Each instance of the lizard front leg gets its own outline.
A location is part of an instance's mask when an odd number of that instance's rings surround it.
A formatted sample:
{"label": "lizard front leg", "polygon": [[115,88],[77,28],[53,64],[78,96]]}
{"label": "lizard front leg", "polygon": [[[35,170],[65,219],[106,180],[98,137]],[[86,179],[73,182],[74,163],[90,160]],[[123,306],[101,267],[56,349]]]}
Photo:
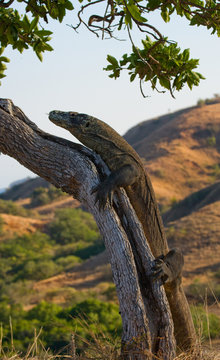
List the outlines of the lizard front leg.
{"label": "lizard front leg", "polygon": [[130,165],[131,164],[123,166],[116,171],[113,171],[104,181],[100,183],[95,187],[93,188],[91,193],[95,193],[96,191],[96,197],[95,202],[99,202],[99,209],[102,210],[104,209],[108,200],[112,206],[114,192],[117,188],[122,187],[126,187],[133,184],[138,180],[139,174],[139,170],[137,166],[132,164]]}
{"label": "lizard front leg", "polygon": [[161,280],[161,283],[164,284],[171,283],[175,281],[181,282],[182,271],[184,263],[184,260],[182,252],[178,249],[175,248],[171,250],[165,256],[163,255],[155,259],[154,263],[153,272],[153,280]]}

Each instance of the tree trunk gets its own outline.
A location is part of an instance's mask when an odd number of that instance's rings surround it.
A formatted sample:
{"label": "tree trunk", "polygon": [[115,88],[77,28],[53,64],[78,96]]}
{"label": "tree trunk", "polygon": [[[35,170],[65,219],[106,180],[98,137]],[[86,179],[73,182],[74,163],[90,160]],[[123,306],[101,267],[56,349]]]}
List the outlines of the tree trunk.
{"label": "tree trunk", "polygon": [[[82,146],[46,133],[41,130],[25,116],[21,110],[13,105],[10,100],[0,99],[0,151],[14,158],[29,169],[76,198],[93,214],[104,240],[108,253],[119,301],[123,327],[122,340],[122,355],[124,359],[138,360],[155,359],[154,355],[164,360],[171,360],[175,355],[175,341],[173,333],[173,322],[163,287],[159,287],[158,283],[150,280],[151,269],[153,258],[140,224],[123,189],[116,194],[114,209],[107,205],[106,209],[100,212],[94,201],[95,195],[91,195],[91,190],[99,181],[99,177],[108,171],[99,156]],[[142,255],[141,261],[137,258],[140,251]]]}

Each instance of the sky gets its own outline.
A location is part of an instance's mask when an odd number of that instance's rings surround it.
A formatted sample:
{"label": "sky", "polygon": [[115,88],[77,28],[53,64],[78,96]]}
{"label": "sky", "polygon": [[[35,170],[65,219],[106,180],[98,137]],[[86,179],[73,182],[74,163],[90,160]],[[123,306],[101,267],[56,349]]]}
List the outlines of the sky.
{"label": "sky", "polygon": [[[130,53],[131,45],[129,41],[118,41],[114,39],[101,40],[84,28],[80,28],[78,34],[66,24],[76,24],[76,18],[69,12],[62,24],[52,22],[48,28],[54,32],[51,44],[55,48],[53,52],[44,53],[44,59],[41,63],[31,49],[21,54],[9,49],[6,54],[11,59],[6,73],[7,77],[3,79],[0,89],[0,97],[12,99],[15,105],[19,106],[31,120],[44,130],[69,139],[74,140],[73,136],[66,131],[57,127],[48,120],[48,113],[52,110],[58,110],[82,112],[92,115],[106,122],[122,135],[129,129],[141,122],[183,108],[195,105],[200,98],[204,99],[220,93],[220,39],[204,28],[189,26],[187,21],[176,16],[166,25],[156,13],[151,16],[151,24],[156,26],[159,30],[171,40],[177,41],[181,49],[190,48],[191,57],[200,58],[200,64],[197,70],[205,76],[207,80],[202,80],[200,86],[190,91],[187,87],[180,92],[175,93],[175,100],[169,93],[161,94],[152,91],[149,85],[143,87],[147,98],[143,98],[140,91],[138,80],[131,83],[125,71],[118,80],[110,79],[107,72],[102,70],[107,64],[106,58],[108,53],[119,59],[124,53]],[[11,158],[2,154],[0,154],[0,189],[7,187],[13,181],[35,175]],[[134,30],[133,40],[138,47],[142,35]],[[121,39],[126,39],[126,34],[119,34]],[[93,13],[98,13],[98,9],[93,9]]]}

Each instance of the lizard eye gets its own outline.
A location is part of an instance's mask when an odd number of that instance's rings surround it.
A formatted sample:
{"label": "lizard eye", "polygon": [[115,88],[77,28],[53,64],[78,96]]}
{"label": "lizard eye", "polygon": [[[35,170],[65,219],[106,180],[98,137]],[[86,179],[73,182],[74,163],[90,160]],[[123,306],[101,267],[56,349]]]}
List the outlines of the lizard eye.
{"label": "lizard eye", "polygon": [[71,117],[74,117],[79,113],[75,112],[69,112],[69,113]]}
{"label": "lizard eye", "polygon": [[90,126],[90,122],[88,120],[85,125],[86,129],[87,128]]}

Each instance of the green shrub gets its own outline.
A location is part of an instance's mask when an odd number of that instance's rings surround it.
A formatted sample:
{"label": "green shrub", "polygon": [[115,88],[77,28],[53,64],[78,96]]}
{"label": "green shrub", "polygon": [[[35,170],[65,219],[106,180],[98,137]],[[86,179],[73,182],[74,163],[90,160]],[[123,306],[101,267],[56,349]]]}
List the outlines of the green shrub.
{"label": "green shrub", "polygon": [[38,329],[43,328],[42,332],[41,339],[46,348],[49,348],[56,352],[62,350],[62,348],[68,345],[70,340],[71,334],[73,330],[72,326],[63,318],[58,315],[62,312],[62,307],[55,304],[48,303],[44,301],[42,302],[27,312],[26,319],[29,320],[29,323],[35,322]]}
{"label": "green shrub", "polygon": [[205,100],[201,99],[200,98],[197,102],[197,106],[201,107],[205,105]]}
{"label": "green shrub", "polygon": [[219,338],[220,336],[220,318],[216,315],[212,313],[207,314],[203,307],[202,306],[198,306],[196,307],[192,307],[191,309],[192,315],[196,330],[198,334],[201,334],[204,339],[209,339],[209,337],[213,339],[215,338]]}
{"label": "green shrub", "polygon": [[65,194],[61,189],[59,189],[52,185],[50,185],[49,188],[39,187],[35,189],[31,195],[31,202],[30,204],[32,207],[44,205],[49,203],[61,197],[66,196],[66,192]]}
{"label": "green shrub", "polygon": [[77,333],[82,336],[88,339],[91,331],[97,334],[104,332],[106,336],[112,335],[120,335],[122,330],[122,326],[121,319],[118,306],[114,304],[101,301],[94,299],[89,299],[75,305],[75,306],[66,309],[59,315],[70,321],[71,321],[74,327],[77,327]]}
{"label": "green shrub", "polygon": [[30,320],[36,319],[43,325],[41,326],[47,325],[56,320],[57,316],[62,309],[62,307],[56,304],[50,303],[48,303],[44,301],[43,301],[38,304],[38,305],[34,307],[30,310],[28,312],[26,318]]}
{"label": "green shrub", "polygon": [[[42,328],[40,340],[47,350],[49,348],[54,351],[62,353],[63,348],[69,345],[70,339],[73,332],[87,340],[91,339],[91,333],[99,334],[103,332],[106,337],[120,335],[122,327],[118,306],[100,301],[90,299],[79,303],[71,307],[64,309],[60,306],[43,301],[39,304],[28,311],[24,311],[20,305],[11,305],[5,302],[0,302],[0,321],[3,325],[4,335],[2,342],[2,348],[6,348],[10,344],[11,338],[9,320],[11,316],[12,321],[14,345],[21,351],[26,351],[30,343],[32,343],[34,338],[34,334],[39,332]],[[76,344],[79,345],[79,351],[85,346],[79,339]],[[87,320],[83,321],[83,316]]]}
{"label": "green shrub", "polygon": [[220,102],[220,94],[214,94],[212,98],[203,99],[199,99],[197,102],[197,106],[202,106],[211,104],[215,104]]}
{"label": "green shrub", "polygon": [[43,254],[43,256],[47,256],[51,254],[52,244],[49,236],[40,232],[36,232],[32,234],[26,234],[21,236],[17,236],[11,239],[7,239],[6,241],[0,243],[0,254],[1,258],[6,258],[10,260],[12,265],[16,264],[17,266],[21,264],[25,261],[40,258]]}
{"label": "green shrub", "polygon": [[214,136],[210,136],[212,137],[208,137],[207,140],[207,145],[209,145],[211,147],[215,147],[216,145],[216,137]]}
{"label": "green shrub", "polygon": [[29,301],[30,297],[34,292],[33,287],[33,281],[29,280],[25,280],[23,279],[15,282],[13,282],[5,283],[2,287],[1,292],[2,290],[2,297],[1,295],[2,300],[6,299],[9,304],[17,304],[21,303],[26,305]]}
{"label": "green shrub", "polygon": [[31,212],[26,209],[10,200],[4,200],[0,199],[0,213],[9,214],[11,215],[24,216],[22,217],[29,216]]}
{"label": "green shrub", "polygon": [[31,260],[26,262],[23,267],[21,271],[19,273],[19,278],[22,278],[36,280],[40,280],[48,278],[57,274],[64,269],[60,266],[53,261],[54,260],[46,259],[39,260],[35,261]]}
{"label": "green shrub", "polygon": [[11,281],[30,279],[40,280],[41,279],[53,275],[61,269],[51,260],[54,253],[53,244],[49,236],[39,232],[36,233],[19,236],[0,242],[0,256],[1,260],[0,265],[0,275],[9,284],[11,276]]}
{"label": "green shrub", "polygon": [[214,276],[218,279],[220,279],[220,269],[218,270],[214,273]]}
{"label": "green shrub", "polygon": [[212,176],[213,176],[215,180],[220,179],[220,166],[219,164],[215,164],[214,166],[213,164],[212,170],[213,168]]}
{"label": "green shrub", "polygon": [[87,259],[92,256],[94,256],[104,251],[105,247],[103,242],[101,239],[97,239],[94,244],[90,245],[91,246],[84,247],[76,251],[75,254],[77,256],[83,260]]}
{"label": "green shrub", "polygon": [[0,236],[3,232],[3,226],[4,222],[1,216],[0,217]]}
{"label": "green shrub", "polygon": [[78,257],[73,255],[69,255],[65,257],[61,257],[56,260],[56,263],[62,267],[64,271],[70,269],[77,264],[83,263],[82,262],[82,260]]}
{"label": "green shrub", "polygon": [[176,198],[177,197],[172,197],[170,201],[170,203],[171,207],[175,207],[177,205],[178,201]]}
{"label": "green shrub", "polygon": [[50,200],[48,194],[48,189],[47,189],[43,187],[38,187],[40,188],[36,188],[31,195],[31,201],[30,205],[34,207],[35,206],[39,206],[44,205],[50,202]]}
{"label": "green shrub", "polygon": [[105,295],[107,299],[107,300],[111,300],[111,301],[117,298],[117,296],[115,284],[110,284],[107,289],[103,292],[103,295]]}
{"label": "green shrub", "polygon": [[55,218],[49,226],[48,230],[50,235],[57,243],[61,244],[76,243],[80,241],[90,243],[96,241],[100,237],[97,226],[91,214],[85,212],[80,209],[61,209],[56,212]]}
{"label": "green shrub", "polygon": [[209,283],[202,283],[198,280],[200,279],[196,279],[192,284],[188,286],[187,290],[187,294],[194,297],[196,300],[203,303],[205,298],[207,298],[209,302],[215,301],[215,300],[219,298],[220,300],[220,284],[219,284],[214,281],[213,281]]}

